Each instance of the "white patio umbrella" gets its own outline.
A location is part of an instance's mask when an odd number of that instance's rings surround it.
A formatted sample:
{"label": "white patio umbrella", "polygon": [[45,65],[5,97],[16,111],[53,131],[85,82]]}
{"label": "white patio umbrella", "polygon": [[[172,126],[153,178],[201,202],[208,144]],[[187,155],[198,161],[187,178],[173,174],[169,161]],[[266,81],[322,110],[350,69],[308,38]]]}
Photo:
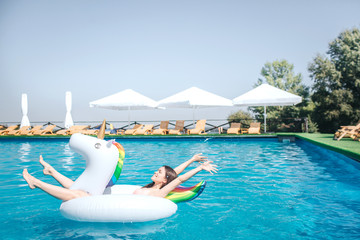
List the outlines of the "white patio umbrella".
{"label": "white patio umbrella", "polygon": [[21,107],[23,116],[22,117],[20,128],[24,126],[30,126],[30,122],[28,116],[27,117],[28,111],[28,105],[27,94],[22,94]]}
{"label": "white patio umbrella", "polygon": [[195,109],[199,108],[212,107],[222,107],[227,106],[229,107],[233,105],[231,100],[198,88],[196,87],[192,87],[171,96],[163,99],[158,102],[158,107],[175,108],[193,108],[193,121],[195,121]]}
{"label": "white patio umbrella", "polygon": [[66,112],[65,121],[64,125],[66,129],[67,129],[74,125],[74,123],[71,115],[72,105],[72,96],[71,92],[67,91],[65,94],[65,98]]}
{"label": "white patio umbrella", "polygon": [[90,107],[95,107],[116,110],[128,110],[128,122],[130,125],[130,110],[138,110],[151,109],[156,108],[157,102],[131,89],[127,89],[117,93],[97,100],[90,102]]}
{"label": "white patio umbrella", "polygon": [[299,103],[302,101],[302,97],[290,93],[272,86],[265,83],[251,90],[240,96],[233,99],[233,104],[236,106],[264,106],[264,132],[266,132],[266,106],[281,106],[294,105]]}

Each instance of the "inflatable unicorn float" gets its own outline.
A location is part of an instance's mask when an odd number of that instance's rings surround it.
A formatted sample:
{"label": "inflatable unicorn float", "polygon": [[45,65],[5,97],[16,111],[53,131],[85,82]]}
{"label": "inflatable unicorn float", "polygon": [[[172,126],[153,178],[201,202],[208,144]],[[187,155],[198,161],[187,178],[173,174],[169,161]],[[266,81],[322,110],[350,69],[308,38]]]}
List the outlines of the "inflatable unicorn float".
{"label": "inflatable unicorn float", "polygon": [[199,196],[205,187],[206,183],[204,180],[192,187],[186,188],[180,186],[174,190],[165,198],[132,194],[135,190],[142,187],[135,185],[115,185],[115,184],[121,173],[125,156],[124,148],[114,140],[108,141],[104,141],[105,125],[105,119],[97,137],[98,138],[77,133],[72,135],[69,142],[70,148],[84,157],[86,161],[86,166],[84,171],[76,180],[70,189],[80,189],[88,192],[91,196],[78,198],[63,202],[60,207],[61,214],[66,218],[77,221],[98,222],[142,222],[155,220],[165,218],[171,216],[177,211],[177,207],[176,203],[180,202],[189,201]]}

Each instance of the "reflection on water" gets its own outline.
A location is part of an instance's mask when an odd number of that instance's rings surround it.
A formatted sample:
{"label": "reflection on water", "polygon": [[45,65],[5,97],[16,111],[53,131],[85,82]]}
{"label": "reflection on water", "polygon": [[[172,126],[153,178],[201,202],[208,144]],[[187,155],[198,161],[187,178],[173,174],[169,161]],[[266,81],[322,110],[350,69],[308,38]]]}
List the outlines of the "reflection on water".
{"label": "reflection on water", "polygon": [[74,153],[71,149],[69,145],[70,144],[64,144],[63,149],[63,153],[64,157],[62,159],[63,163],[62,167],[67,170],[69,171],[73,170],[74,161]]}
{"label": "reflection on water", "polygon": [[23,162],[28,162],[31,160],[28,158],[31,151],[31,145],[28,143],[21,143],[20,147],[18,151],[18,152],[20,156],[20,160]]}
{"label": "reflection on water", "polygon": [[[154,234],[158,232],[164,231],[164,227],[166,226],[166,220],[132,224],[133,223],[98,223],[76,222],[68,220],[64,225],[72,227],[64,228],[64,235],[74,237],[79,235],[82,236],[93,237],[96,239],[107,239],[111,238],[132,239],[135,235],[139,239],[149,234]],[[96,231],[93,230],[96,229]]]}

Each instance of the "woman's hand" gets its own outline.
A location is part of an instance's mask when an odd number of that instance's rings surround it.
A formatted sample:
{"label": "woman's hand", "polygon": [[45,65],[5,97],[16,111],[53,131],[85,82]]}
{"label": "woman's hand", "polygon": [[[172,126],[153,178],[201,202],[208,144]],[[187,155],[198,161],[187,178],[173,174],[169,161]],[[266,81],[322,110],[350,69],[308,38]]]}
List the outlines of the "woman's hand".
{"label": "woman's hand", "polygon": [[210,163],[212,163],[212,161],[207,161],[203,163],[202,162],[200,166],[202,170],[205,170],[212,174],[215,173],[217,173],[218,169],[216,167],[218,166]]}
{"label": "woman's hand", "polygon": [[191,159],[192,162],[198,161],[196,162],[202,162],[200,163],[207,161],[207,157],[202,155],[202,153],[198,153],[200,154],[195,154]]}

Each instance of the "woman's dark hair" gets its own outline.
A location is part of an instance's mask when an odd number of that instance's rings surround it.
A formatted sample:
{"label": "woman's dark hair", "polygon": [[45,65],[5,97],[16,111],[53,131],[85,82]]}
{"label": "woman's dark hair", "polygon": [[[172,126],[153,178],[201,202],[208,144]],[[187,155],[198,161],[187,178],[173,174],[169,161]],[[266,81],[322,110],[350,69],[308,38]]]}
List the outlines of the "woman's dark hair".
{"label": "woman's dark hair", "polygon": [[[178,177],[177,173],[174,170],[174,169],[166,165],[162,166],[165,168],[165,177],[166,175],[167,182],[163,184],[160,188],[160,189],[162,188],[172,181]],[[155,183],[153,182],[151,183],[150,183],[144,186],[143,188],[151,188]]]}

